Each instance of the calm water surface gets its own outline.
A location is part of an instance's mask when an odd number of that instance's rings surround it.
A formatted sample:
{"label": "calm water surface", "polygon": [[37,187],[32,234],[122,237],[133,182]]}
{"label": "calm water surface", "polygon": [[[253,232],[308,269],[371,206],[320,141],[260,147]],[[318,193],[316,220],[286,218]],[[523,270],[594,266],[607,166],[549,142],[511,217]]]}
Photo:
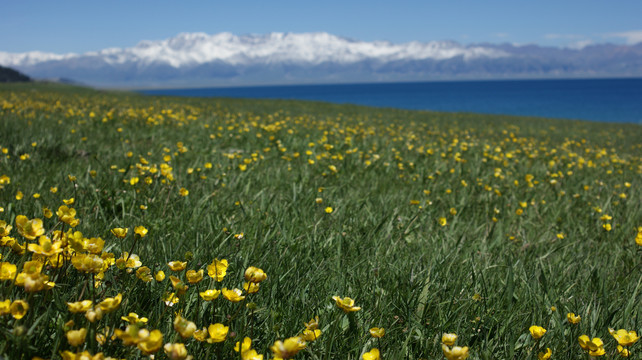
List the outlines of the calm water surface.
{"label": "calm water surface", "polygon": [[642,124],[642,79],[575,79],[571,80],[526,80],[396,83],[321,85],[268,86],[221,88],[141,90],[143,94],[201,97],[268,98],[310,100],[407,109],[518,115],[588,120],[594,121],[635,123]]}

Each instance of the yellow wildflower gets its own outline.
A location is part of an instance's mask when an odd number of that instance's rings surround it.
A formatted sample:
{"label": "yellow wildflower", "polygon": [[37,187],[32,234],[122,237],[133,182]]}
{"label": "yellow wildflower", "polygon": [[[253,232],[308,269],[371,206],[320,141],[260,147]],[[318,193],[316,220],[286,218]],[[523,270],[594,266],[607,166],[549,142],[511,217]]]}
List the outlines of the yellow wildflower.
{"label": "yellow wildflower", "polygon": [[185,345],[182,343],[168,343],[164,345],[164,351],[168,358],[172,360],[181,360],[186,359],[188,354]]}
{"label": "yellow wildflower", "polygon": [[447,360],[463,360],[469,357],[469,351],[468,347],[463,347],[455,346],[451,348],[448,346],[444,344],[442,344],[442,349],[443,353]]}
{"label": "yellow wildflower", "polygon": [[337,306],[347,313],[350,312],[354,312],[358,311],[362,308],[360,307],[354,306],[354,300],[348,297],[342,298],[338,296],[334,296],[331,298],[335,301]]}
{"label": "yellow wildflower", "polygon": [[455,333],[444,333],[442,336],[441,342],[446,345],[449,346],[453,346],[455,343],[458,337]]}
{"label": "yellow wildflower", "polygon": [[71,313],[84,313],[88,311],[93,306],[93,302],[90,300],[83,300],[83,301],[67,303],[68,309]]}
{"label": "yellow wildflower", "polygon": [[[369,328],[369,332],[372,337],[377,338],[382,338],[385,334],[385,329],[383,328],[374,327],[370,329]],[[443,342],[443,337],[442,340]]]}
{"label": "yellow wildflower", "polygon": [[534,325],[530,327],[529,326],[529,331],[534,340],[535,339],[540,339],[545,334],[547,330],[542,327]]}
{"label": "yellow wildflower", "polygon": [[263,270],[255,267],[251,266],[246,269],[244,276],[246,281],[254,283],[259,283],[267,279],[267,276]]}
{"label": "yellow wildflower", "polygon": [[66,332],[66,334],[65,334],[70,345],[76,347],[82,345],[85,341],[85,339],[87,334],[87,330],[86,328],[82,328],[78,330],[71,330]]}
{"label": "yellow wildflower", "polygon": [[11,303],[10,308],[10,312],[13,317],[14,318],[18,320],[24,317],[27,312],[29,308],[29,305],[23,300],[16,300]]}
{"label": "yellow wildflower", "polygon": [[221,260],[215,259],[211,264],[207,266],[208,275],[213,278],[215,278],[219,283],[223,280],[226,274],[226,271],[228,267],[228,263],[226,259]]}
{"label": "yellow wildflower", "polygon": [[111,228],[111,233],[118,238],[123,239],[121,238],[125,238],[128,232],[128,228],[113,228],[112,230]]}
{"label": "yellow wildflower", "polygon": [[581,321],[581,317],[572,313],[567,313],[567,321],[572,324],[577,324]]}
{"label": "yellow wildflower", "polygon": [[155,352],[159,350],[163,344],[163,336],[160,330],[153,330],[145,339],[137,344],[137,346],[143,353],[147,355]]}
{"label": "yellow wildflower", "polygon": [[186,274],[187,281],[191,284],[195,284],[199,282],[203,279],[204,274],[204,270],[202,269],[198,271],[192,270],[188,270]]}
{"label": "yellow wildflower", "polygon": [[182,271],[186,268],[187,262],[176,261],[172,261],[168,263],[168,265],[172,271],[176,271],[177,272]]}
{"label": "yellow wildflower", "polygon": [[180,315],[177,315],[173,323],[174,328],[183,338],[187,338],[191,337],[196,330],[196,324],[184,318]]}
{"label": "yellow wildflower", "polygon": [[291,358],[297,354],[298,352],[306,347],[306,343],[299,336],[289,338],[284,341],[277,340],[270,348],[272,351],[275,357],[278,357],[282,359],[287,359]]}
{"label": "yellow wildflower", "polygon": [[639,337],[635,331],[629,331],[622,329],[616,331],[612,328],[608,328],[609,332],[614,338],[617,341],[619,345],[626,346],[630,346],[634,344],[634,343],[638,341]]}
{"label": "yellow wildflower", "polygon": [[374,348],[370,350],[370,351],[363,354],[362,357],[363,360],[380,360],[380,353],[378,349],[376,348]]}
{"label": "yellow wildflower", "polygon": [[20,235],[29,240],[33,240],[37,237],[43,235],[45,231],[43,227],[43,223],[42,220],[37,218],[29,220],[26,216],[22,215],[18,215],[15,220],[16,226]]}
{"label": "yellow wildflower", "polygon": [[111,298],[106,298],[101,302],[97,305],[104,313],[108,313],[113,311],[117,309],[120,305],[122,301],[122,294],[118,293],[115,297]]}
{"label": "yellow wildflower", "polygon": [[546,351],[544,352],[539,352],[538,355],[538,360],[548,360],[551,358],[552,354],[552,352],[550,348],[546,348]]}
{"label": "yellow wildflower", "polygon": [[223,296],[228,300],[232,302],[239,302],[245,299],[245,296],[242,296],[242,292],[241,290],[236,288],[234,289],[228,290],[227,288],[223,288],[222,291]]}
{"label": "yellow wildflower", "polygon": [[210,324],[208,328],[209,337],[207,340],[208,343],[216,343],[223,342],[227,336],[229,329],[230,328],[219,323],[215,324]]}

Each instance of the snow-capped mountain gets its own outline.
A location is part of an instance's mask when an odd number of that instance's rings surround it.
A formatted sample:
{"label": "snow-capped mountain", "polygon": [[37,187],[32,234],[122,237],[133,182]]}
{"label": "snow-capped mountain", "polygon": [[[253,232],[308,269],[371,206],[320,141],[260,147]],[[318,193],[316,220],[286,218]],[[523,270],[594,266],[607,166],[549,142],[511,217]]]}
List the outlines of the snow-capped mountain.
{"label": "snow-capped mountain", "polygon": [[589,46],[579,49],[544,48],[536,46],[523,46],[483,44],[465,46],[452,41],[413,42],[398,44],[383,41],[367,42],[348,39],[325,33],[276,33],[238,36],[230,33],[209,34],[201,33],[183,33],[175,37],[158,41],[143,41],[131,48],[113,48],[81,54],[59,54],[32,52],[16,54],[0,52],[0,65],[16,68],[35,78],[69,78],[85,83],[100,86],[185,86],[330,82],[427,80],[431,79],[560,76],[642,76],[642,44],[631,46],[603,45]]}

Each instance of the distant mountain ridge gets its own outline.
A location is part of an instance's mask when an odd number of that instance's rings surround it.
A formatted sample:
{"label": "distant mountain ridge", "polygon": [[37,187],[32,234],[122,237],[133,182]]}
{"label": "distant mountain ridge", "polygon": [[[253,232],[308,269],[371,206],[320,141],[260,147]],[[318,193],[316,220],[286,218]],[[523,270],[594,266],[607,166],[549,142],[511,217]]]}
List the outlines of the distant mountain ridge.
{"label": "distant mountain ridge", "polygon": [[173,38],[157,41],[143,41],[131,48],[113,48],[81,54],[58,54],[38,52],[16,53],[0,52],[0,65],[10,66],[37,78],[68,78],[97,86],[141,87],[166,86],[202,86],[299,83],[362,82],[481,78],[569,77],[642,76],[642,43],[631,45],[600,44],[577,49],[503,44],[483,44],[463,45],[450,41],[412,42],[399,44],[382,41],[366,42],[339,37],[328,33],[276,33],[238,36],[230,33],[209,34],[201,33],[182,33]]}

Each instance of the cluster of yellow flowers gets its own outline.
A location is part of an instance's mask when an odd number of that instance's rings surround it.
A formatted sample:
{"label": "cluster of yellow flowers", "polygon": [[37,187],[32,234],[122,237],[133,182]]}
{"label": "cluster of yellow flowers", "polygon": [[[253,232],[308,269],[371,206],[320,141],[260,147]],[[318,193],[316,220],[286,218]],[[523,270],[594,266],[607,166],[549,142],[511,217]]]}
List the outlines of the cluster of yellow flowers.
{"label": "cluster of yellow flowers", "polygon": [[[100,238],[86,238],[79,232],[55,230],[52,237],[46,236],[42,219],[31,219],[19,214],[14,221],[19,234],[28,242],[22,244],[10,234],[13,227],[4,221],[0,221],[0,230],[2,237],[2,246],[10,248],[17,255],[31,254],[31,260],[22,263],[22,270],[18,272],[18,265],[8,261],[0,262],[0,280],[8,281],[14,286],[23,287],[26,294],[53,289],[57,286],[68,286],[60,275],[68,273],[69,267],[74,268],[80,273],[90,274],[93,282],[92,288],[107,290],[100,282],[113,265],[126,274],[133,272],[137,278],[144,282],[156,281],[161,282],[165,280],[164,270],[158,270],[153,279],[151,269],[143,264],[137,255],[124,251],[118,259],[111,253],[103,252],[105,241]],[[134,313],[121,317],[127,324],[124,329],[101,327],[100,322],[108,314],[120,308],[124,296],[119,293],[112,297],[106,297],[97,303],[92,299],[66,303],[69,314],[83,314],[91,328],[95,330],[96,341],[103,345],[108,341],[121,340],[124,346],[135,346],[144,354],[152,354],[163,348],[171,359],[185,359],[189,357],[183,343],[167,343],[163,346],[163,333],[159,330],[146,330],[147,318]],[[213,301],[219,294],[232,303],[243,301],[249,295],[258,292],[260,283],[267,279],[267,274],[260,268],[250,266],[245,270],[243,289],[207,289],[198,293],[204,301]],[[206,328],[197,331],[196,324],[178,314],[173,322],[175,331],[183,338],[193,338],[201,342],[214,343],[225,341],[230,327],[220,323],[211,324]],[[174,292],[165,294],[166,306],[171,307],[184,296],[190,285],[198,284],[204,277],[204,270],[186,270],[187,261],[172,261],[167,264],[170,271],[184,274],[184,280],[174,275],[169,276]],[[27,300],[0,300],[0,315],[11,314],[15,320],[23,319],[30,308]],[[89,327],[76,328],[76,321],[70,319],[64,326],[67,343],[76,349],[85,343]],[[207,275],[217,282],[222,282],[227,273],[228,263],[226,259],[215,259],[207,267]],[[59,224],[71,225],[78,222],[75,210],[62,205],[58,213]],[[65,349],[59,354],[65,359],[110,359],[101,353],[92,355],[85,351],[75,353]],[[312,340],[320,335],[317,322],[311,321],[303,335],[307,339]],[[243,360],[263,359],[255,350],[249,349],[246,343],[250,339],[244,341]],[[110,233],[120,240],[128,235],[128,228],[113,228]],[[136,226],[134,243],[148,234],[148,230],[143,226]],[[280,342],[275,343],[273,350],[277,353],[291,353],[290,342],[286,340],[285,350],[281,351]],[[58,284],[49,280],[52,273],[57,275]],[[36,239],[39,243],[27,243]]]}
{"label": "cluster of yellow flowers", "polygon": [[441,340],[442,344],[442,349],[443,353],[447,360],[463,360],[469,357],[469,351],[468,347],[455,346],[456,341],[458,337],[455,333],[444,333]]}
{"label": "cluster of yellow flowers", "polygon": [[[617,342],[617,354],[623,357],[629,357],[631,354],[629,347],[638,341],[639,337],[635,331],[629,331],[624,329],[616,330],[609,328],[609,332]],[[581,335],[578,339],[579,344],[582,349],[587,352],[590,357],[599,357],[605,355],[606,351],[604,347],[604,343],[601,338],[595,337],[591,339],[588,335]],[[543,337],[547,330],[540,326],[534,325],[529,328],[531,336],[538,342]],[[538,360],[547,360],[551,358],[553,352],[548,347],[545,352],[538,352]],[[567,313],[567,319],[570,324],[578,324],[582,318],[572,313]]]}

